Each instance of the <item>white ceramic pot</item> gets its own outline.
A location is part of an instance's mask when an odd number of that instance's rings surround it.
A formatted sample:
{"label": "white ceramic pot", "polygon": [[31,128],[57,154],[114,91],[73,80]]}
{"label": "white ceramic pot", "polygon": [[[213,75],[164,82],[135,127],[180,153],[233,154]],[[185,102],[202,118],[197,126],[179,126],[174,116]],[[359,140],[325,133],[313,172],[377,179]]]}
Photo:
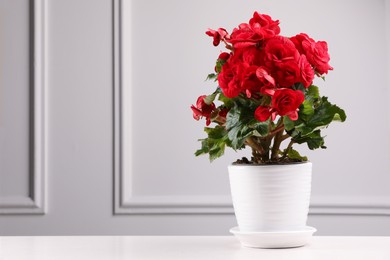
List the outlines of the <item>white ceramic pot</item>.
{"label": "white ceramic pot", "polygon": [[311,188],[311,179],[312,165],[309,161],[305,163],[301,163],[281,165],[230,165],[228,168],[233,204],[238,225],[241,232],[258,232],[279,231],[300,230],[305,229],[309,207]]}

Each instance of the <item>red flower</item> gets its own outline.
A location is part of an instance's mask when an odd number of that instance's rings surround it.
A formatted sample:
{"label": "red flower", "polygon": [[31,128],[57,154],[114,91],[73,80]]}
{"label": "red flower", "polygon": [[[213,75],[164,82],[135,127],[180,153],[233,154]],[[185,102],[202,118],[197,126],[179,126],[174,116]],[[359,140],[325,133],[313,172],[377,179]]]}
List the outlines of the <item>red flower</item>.
{"label": "red flower", "polygon": [[305,88],[307,88],[312,84],[314,77],[314,71],[307,59],[305,55],[301,55],[299,60],[298,62],[300,70],[301,76],[301,81],[303,84]]}
{"label": "red flower", "polygon": [[298,119],[298,115],[297,111],[299,107],[303,102],[305,97],[304,96],[303,92],[299,90],[285,89],[277,89],[274,94],[272,98],[272,108],[281,116],[288,116],[291,120],[295,120],[294,121]]}
{"label": "red flower", "polygon": [[256,74],[258,67],[256,66],[250,66],[245,69],[243,76],[241,80],[241,88],[243,92],[244,90],[246,94],[249,99],[252,95],[252,93],[259,92],[259,86],[261,86],[261,83],[258,78]]}
{"label": "red flower", "polygon": [[236,97],[241,91],[241,85],[240,78],[235,76],[240,74],[240,64],[235,64],[231,62],[226,62],[222,67],[222,69],[218,76],[218,82],[221,89],[223,93],[226,97],[231,98]]}
{"label": "red flower", "polygon": [[206,30],[206,34],[211,37],[213,37],[213,44],[214,46],[218,46],[221,40],[229,39],[230,37],[226,30],[224,28],[220,28],[217,30],[213,30],[209,28],[207,32]]}
{"label": "red flower", "polygon": [[[226,52],[223,52],[218,56],[217,63],[224,64],[230,57],[232,55]],[[217,65],[214,67],[214,71],[218,73],[221,68],[218,68]]]}
{"label": "red flower", "polygon": [[270,73],[275,80],[277,87],[290,87],[294,84],[301,81],[301,73],[299,63],[300,55],[298,51],[293,42],[289,39],[285,37],[280,36],[276,36],[265,43],[264,52],[265,65],[270,69]]}
{"label": "red flower", "polygon": [[315,71],[321,74],[328,73],[328,71],[334,69],[329,65],[330,57],[328,51],[327,43],[324,41],[320,41],[316,42],[306,34],[302,33],[290,38],[297,48],[301,54],[305,54],[308,61],[314,67]]}
{"label": "red flower", "polygon": [[255,33],[253,31],[249,25],[250,24],[243,23],[238,26],[239,27],[234,29],[231,35],[231,39],[228,41],[236,48],[242,48],[256,45],[257,42],[261,41],[261,38]]}
{"label": "red flower", "polygon": [[264,14],[260,14],[256,11],[251,19],[250,18],[249,24],[245,23],[240,24],[237,28],[234,29],[231,35],[229,42],[233,44],[235,48],[242,48],[250,46],[253,46],[257,44],[261,41],[271,38],[280,33],[279,22],[278,20],[274,21],[270,16]]}
{"label": "red flower", "polygon": [[226,52],[222,52],[219,56],[218,59],[221,60],[225,60],[225,61],[229,59],[230,55],[230,54]]}
{"label": "red flower", "polygon": [[260,66],[263,62],[264,58],[263,56],[263,52],[258,48],[254,46],[249,46],[251,47],[237,49],[235,52],[236,61],[245,63],[248,65],[255,65]]}
{"label": "red flower", "polygon": [[258,92],[261,85],[261,83],[256,75],[257,65],[262,62],[261,57],[261,51],[254,47],[249,47],[236,50],[236,52],[230,56],[230,57],[222,67],[222,69],[218,77],[218,83],[222,90],[223,94],[227,97],[231,98],[235,97],[241,93],[246,93],[249,98],[252,92]]}
{"label": "red flower", "polygon": [[264,106],[259,106],[255,111],[254,117],[259,121],[263,122],[267,120],[268,120],[272,113],[272,109],[270,107]]}
{"label": "red flower", "polygon": [[304,54],[306,53],[303,46],[304,45],[310,44],[316,42],[306,34],[305,33],[301,33],[297,35],[290,38],[291,42],[292,41],[299,52],[300,54]]}
{"label": "red flower", "polygon": [[211,105],[206,104],[204,100],[207,96],[205,95],[201,95],[203,96],[198,97],[196,104],[196,108],[193,104],[191,107],[191,108],[193,112],[193,116],[195,120],[199,120],[201,117],[205,117],[206,119],[206,123],[207,127],[211,122],[210,117],[211,114],[215,109],[216,108],[214,103],[209,104]]}
{"label": "red flower", "polygon": [[261,82],[260,93],[268,95],[273,95],[275,86],[275,80],[269,73],[265,67],[258,67],[256,71],[256,75],[260,82]]}
{"label": "red flower", "polygon": [[283,88],[284,89],[279,89],[275,90],[273,97],[272,95],[271,107],[267,106],[259,106],[255,111],[255,118],[260,121],[263,122],[269,119],[270,115],[272,120],[274,120],[277,114],[281,116],[287,116],[294,121],[298,119],[298,110],[299,106],[303,103],[304,99],[304,95],[302,91]]}
{"label": "red flower", "polygon": [[317,73],[322,74],[327,74],[329,70],[333,70],[333,68],[329,65],[330,57],[328,51],[328,47],[326,42],[324,41],[320,41],[313,43],[304,45],[306,53],[307,59],[314,68]]}
{"label": "red flower", "polygon": [[280,36],[276,36],[266,42],[264,49],[265,55],[265,64],[269,69],[274,69],[282,63],[289,61],[298,61],[299,57],[299,53],[292,41],[285,37]]}
{"label": "red flower", "polygon": [[227,119],[226,118],[227,114],[229,111],[230,110],[226,108],[222,108],[219,112],[218,115],[219,117]]}
{"label": "red flower", "polygon": [[285,62],[283,62],[278,64],[277,68],[275,69],[274,76],[276,80],[276,82],[278,82],[279,87],[290,87],[295,83],[299,82],[301,78],[300,71],[298,64],[295,60],[289,60]]}
{"label": "red flower", "polygon": [[225,108],[223,108],[219,111],[218,116],[216,121],[221,124],[225,124],[226,122],[226,118],[227,114],[229,111],[229,109],[228,109],[224,107]]}
{"label": "red flower", "polygon": [[266,39],[271,38],[279,34],[280,32],[279,22],[278,20],[274,21],[272,19],[269,15],[263,14],[259,14],[258,12],[254,12],[253,18],[249,20],[249,24],[252,30],[263,39]]}

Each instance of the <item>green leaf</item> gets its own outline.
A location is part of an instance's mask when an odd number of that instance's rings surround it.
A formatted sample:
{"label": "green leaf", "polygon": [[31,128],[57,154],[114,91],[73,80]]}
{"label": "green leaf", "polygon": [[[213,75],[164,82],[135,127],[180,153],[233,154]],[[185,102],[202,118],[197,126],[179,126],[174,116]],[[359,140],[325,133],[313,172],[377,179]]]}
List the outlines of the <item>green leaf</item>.
{"label": "green leaf", "polygon": [[332,121],[336,121],[343,122],[346,120],[346,116],[344,110],[343,113],[344,111],[344,116],[340,115],[341,114],[336,113]]}
{"label": "green leaf", "polygon": [[[255,106],[242,106],[235,104],[230,110],[227,115],[226,124],[226,128],[228,132],[228,137],[231,142],[231,147],[236,150],[244,148],[246,138],[253,135],[258,135],[262,136],[268,133],[268,122],[259,122],[254,118],[254,114]],[[237,99],[234,100],[237,101]]]}
{"label": "green leaf", "polygon": [[292,131],[290,130],[294,129],[295,125],[294,121],[291,120],[288,116],[284,116],[283,119],[284,124],[286,131]]}
{"label": "green leaf", "polygon": [[[301,156],[298,151],[295,150],[291,148],[287,153],[287,157],[294,160],[306,161],[309,159],[305,156]],[[286,152],[285,150],[284,152]]]}
{"label": "green leaf", "polygon": [[225,143],[223,142],[216,142],[212,147],[209,152],[209,159],[211,162],[220,157],[224,154],[225,147]]}
{"label": "green leaf", "polygon": [[227,97],[221,92],[219,95],[219,96],[218,100],[222,102],[225,106],[225,107],[230,108],[234,106],[234,102],[233,99],[231,99]]}
{"label": "green leaf", "polygon": [[322,136],[321,135],[321,131],[319,130],[317,130],[303,137],[299,137],[293,138],[293,141],[299,144],[305,143],[306,142],[309,148],[309,149],[313,150],[321,147],[322,148],[326,148],[324,145],[324,140]]}
{"label": "green leaf", "polygon": [[210,75],[209,73],[206,79],[207,80],[216,80],[218,75],[214,73],[211,73]]}
{"label": "green leaf", "polygon": [[324,145],[324,139],[321,135],[320,130],[328,126],[333,121],[339,121],[344,122],[346,119],[346,115],[343,109],[330,103],[327,97],[320,97],[318,87],[312,85],[305,91],[305,100],[301,105],[299,109],[299,118],[295,121],[290,120],[286,115],[284,118],[284,123],[287,133],[291,136],[293,141],[300,144],[307,143],[309,149],[326,148]]}
{"label": "green leaf", "polygon": [[[328,126],[332,121],[339,121],[344,122],[346,119],[346,115],[344,111],[337,106],[332,104],[328,101],[326,97],[323,97],[317,101],[316,100],[316,105],[310,106],[312,101],[305,100],[303,104],[300,107],[299,116],[298,120],[294,121],[289,120],[285,115],[284,120],[286,131],[293,137],[299,136],[303,137],[315,131],[323,128]],[[314,88],[312,93],[316,92]],[[312,97],[316,97],[315,93]]]}
{"label": "green leaf", "polygon": [[313,102],[309,100],[305,100],[301,105],[299,109],[299,118],[303,119],[305,121],[309,119],[314,113]]}
{"label": "green leaf", "polygon": [[225,131],[224,127],[218,125],[213,128],[205,127],[204,130],[208,135],[208,138],[215,139],[222,139],[225,135],[226,137],[226,129]]}
{"label": "green leaf", "polygon": [[204,97],[204,101],[207,105],[211,105],[215,99],[215,98],[217,94],[217,93],[214,92],[213,94],[209,95],[205,98]]}
{"label": "green leaf", "polygon": [[232,142],[232,146],[234,147],[235,145],[233,144],[237,144],[237,140],[235,139],[237,139],[239,135],[240,129],[239,127],[235,127],[231,128],[228,132],[228,136],[229,140],[233,141]]}
{"label": "green leaf", "polygon": [[293,89],[297,90],[301,90],[304,94],[305,93],[306,89],[302,83],[296,83],[293,88]]}
{"label": "green leaf", "polygon": [[201,141],[201,148],[195,152],[195,156],[198,156],[203,154],[207,154],[209,151],[208,143],[207,139],[201,139],[197,141]]}
{"label": "green leaf", "polygon": [[240,148],[239,144],[242,144],[242,140],[240,140],[241,134],[240,134],[242,126],[242,121],[240,121],[241,117],[241,109],[236,104],[235,106],[231,108],[227,115],[226,120],[226,128],[228,132],[228,137],[231,142],[232,148],[236,150]]}
{"label": "green leaf", "polygon": [[226,60],[221,59],[217,59],[215,69],[217,73],[220,73],[222,69],[222,67],[226,62]]}
{"label": "green leaf", "polygon": [[319,89],[317,86],[313,85],[311,85],[306,91],[305,95],[305,99],[313,102],[313,103],[319,99],[320,98]]}
{"label": "green leaf", "polygon": [[237,105],[236,105],[232,107],[227,114],[226,121],[226,126],[227,130],[229,130],[236,126],[240,124],[241,110]]}
{"label": "green leaf", "polygon": [[269,120],[265,121],[266,122],[262,122],[255,120],[253,121],[255,121],[252,126],[261,136],[266,136],[268,134],[269,130]]}
{"label": "green leaf", "polygon": [[252,135],[253,130],[246,126],[241,127],[243,128],[237,127],[233,128],[232,130],[228,132],[229,141],[230,139],[231,141],[231,146],[234,150],[238,150],[243,148],[245,141],[246,138]]}
{"label": "green leaf", "polygon": [[196,157],[197,156],[208,153],[210,161],[212,161],[219,157],[223,155],[226,146],[231,146],[231,142],[228,138],[226,129],[222,126],[218,125],[213,128],[207,127],[204,128],[204,131],[207,133],[208,137],[204,139],[200,139],[201,143],[201,148],[195,152]]}
{"label": "green leaf", "polygon": [[346,115],[343,109],[342,109],[335,105],[333,105],[328,101],[327,97],[322,97],[320,105],[315,109],[315,112],[313,116],[307,121],[307,125],[313,127],[323,126],[327,126],[329,124],[335,119],[340,120],[338,121],[344,122],[346,119]]}

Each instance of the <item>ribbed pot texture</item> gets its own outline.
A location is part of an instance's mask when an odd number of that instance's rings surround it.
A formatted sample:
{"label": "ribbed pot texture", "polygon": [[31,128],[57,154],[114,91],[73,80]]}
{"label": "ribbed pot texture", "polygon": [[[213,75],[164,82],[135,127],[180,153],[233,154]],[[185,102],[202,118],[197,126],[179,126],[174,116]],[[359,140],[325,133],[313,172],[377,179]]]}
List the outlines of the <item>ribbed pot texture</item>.
{"label": "ribbed pot texture", "polygon": [[306,225],[307,217],[309,208],[311,188],[311,179],[312,165],[310,162],[284,165],[230,165],[228,169],[234,209],[239,228],[241,232],[291,231],[303,229]]}

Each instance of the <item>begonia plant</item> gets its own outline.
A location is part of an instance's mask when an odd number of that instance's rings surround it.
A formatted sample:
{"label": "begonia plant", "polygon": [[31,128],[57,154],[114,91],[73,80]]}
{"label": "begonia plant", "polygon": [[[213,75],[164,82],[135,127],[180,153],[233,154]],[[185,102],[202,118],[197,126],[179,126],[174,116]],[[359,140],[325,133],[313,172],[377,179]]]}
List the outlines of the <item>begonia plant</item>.
{"label": "begonia plant", "polygon": [[[316,41],[304,33],[289,37],[280,35],[279,20],[273,20],[269,15],[254,12],[253,16],[248,23],[242,23],[229,34],[226,29],[220,28],[216,30],[208,29],[205,34],[213,38],[213,46],[225,45],[226,51],[220,53],[216,61],[214,72],[208,75],[207,79],[216,81],[218,85],[213,93],[199,96],[195,105],[191,106],[193,116],[197,121],[204,117],[206,121],[205,131],[208,137],[199,140],[201,144],[201,148],[194,155],[208,154],[211,161],[223,155],[226,146],[238,151],[249,146],[252,150],[252,156],[250,160],[243,158],[236,163],[263,164],[268,164],[298,162],[306,161],[308,157],[300,155],[298,151],[293,149],[293,145],[306,143],[310,149],[325,148],[324,141],[321,131],[334,121],[346,121],[346,115],[343,109],[329,102],[327,97],[320,95],[318,86],[313,85],[313,80],[317,77],[324,79],[324,75],[333,69],[329,63],[330,59],[327,43],[323,41]],[[283,148],[281,144],[288,140]]]}

